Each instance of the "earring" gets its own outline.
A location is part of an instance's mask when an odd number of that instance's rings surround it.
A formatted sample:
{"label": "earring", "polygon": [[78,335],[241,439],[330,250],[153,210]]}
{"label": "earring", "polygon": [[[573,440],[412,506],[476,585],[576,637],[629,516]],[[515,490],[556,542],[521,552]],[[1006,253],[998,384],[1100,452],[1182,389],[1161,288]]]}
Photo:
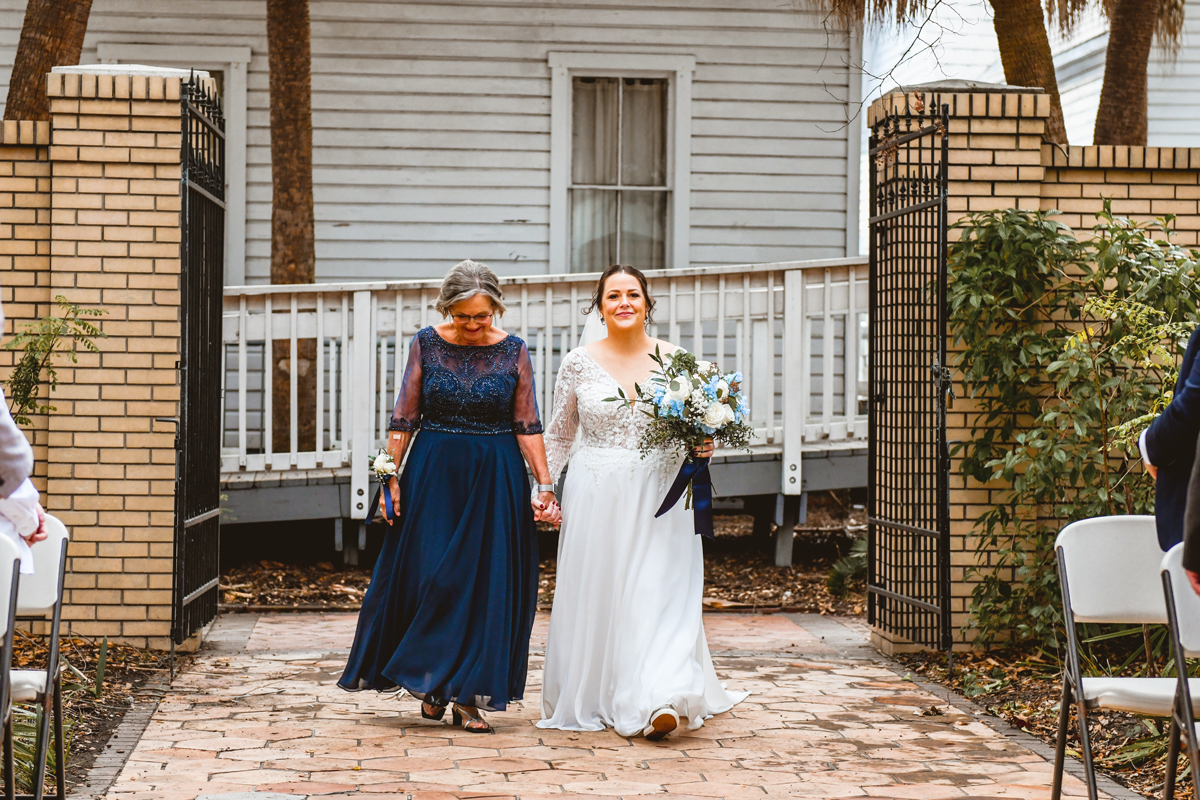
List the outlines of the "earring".
{"label": "earring", "polygon": [[601,317],[601,324],[606,326],[607,323],[606,322],[605,318],[602,316]]}

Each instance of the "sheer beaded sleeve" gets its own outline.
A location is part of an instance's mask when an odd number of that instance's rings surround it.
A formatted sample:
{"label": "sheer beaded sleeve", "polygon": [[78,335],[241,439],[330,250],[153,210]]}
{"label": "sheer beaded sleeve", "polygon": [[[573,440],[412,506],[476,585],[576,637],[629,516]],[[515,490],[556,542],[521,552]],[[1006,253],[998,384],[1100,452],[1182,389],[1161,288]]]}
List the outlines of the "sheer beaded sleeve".
{"label": "sheer beaded sleeve", "polygon": [[518,380],[513,400],[513,432],[519,435],[541,434],[543,430],[537,405],[535,384],[531,360],[526,346],[522,341],[516,363]]}
{"label": "sheer beaded sleeve", "polygon": [[418,332],[411,341],[408,360],[400,389],[389,426],[389,431],[415,431],[420,428],[422,379],[422,365],[420,335]]}
{"label": "sheer beaded sleeve", "polygon": [[568,354],[561,364],[555,387],[552,419],[544,437],[551,483],[557,483],[563,468],[569,459],[579,426],[579,417],[576,390],[576,380],[579,370],[578,355]]}

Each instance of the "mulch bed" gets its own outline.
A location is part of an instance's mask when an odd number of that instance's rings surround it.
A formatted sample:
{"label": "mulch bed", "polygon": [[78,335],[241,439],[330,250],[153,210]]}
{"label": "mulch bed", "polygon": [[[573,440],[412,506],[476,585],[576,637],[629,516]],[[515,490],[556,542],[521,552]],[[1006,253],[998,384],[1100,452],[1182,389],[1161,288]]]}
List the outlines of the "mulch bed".
{"label": "mulch bed", "polygon": [[[797,530],[793,567],[778,568],[773,564],[774,536],[753,536],[753,518],[747,515],[717,515],[715,540],[705,542],[705,606],[711,610],[748,611],[776,611],[860,615],[865,607],[860,585],[841,597],[834,596],[825,585],[831,564],[847,552],[855,537],[866,534],[863,512],[850,506],[847,492],[813,494],[806,523]],[[265,560],[228,569],[222,577],[222,604],[225,611],[316,610],[358,610],[371,574],[364,568],[337,566],[329,562],[305,565]],[[555,587],[555,557],[541,560],[538,609],[550,610]]]}
{"label": "mulch bed", "polygon": [[321,562],[314,565],[285,564],[275,561],[265,560],[239,566],[226,571],[221,577],[222,603],[230,610],[250,610],[257,611],[269,609],[291,610],[320,608],[326,610],[358,610],[371,577],[370,571],[358,567],[336,566],[329,562]]}
{"label": "mulch bed", "polygon": [[[64,636],[60,641],[61,658],[69,666],[64,674],[64,715],[68,741],[67,778],[69,787],[83,783],[95,759],[132,705],[134,693],[152,679],[166,679],[169,657],[167,653],[109,643],[107,650],[105,674],[98,697],[95,691],[100,642],[77,636]],[[13,668],[45,668],[48,640],[40,637],[29,637],[18,632],[14,640]],[[47,786],[52,787],[54,778],[48,771]]]}
{"label": "mulch bed", "polygon": [[[1045,655],[998,650],[988,653],[955,653],[953,674],[947,674],[945,655],[931,652],[895,655],[915,676],[944,685],[984,707],[991,713],[1053,746],[1056,740],[1061,689],[1060,666],[1055,659]],[[1148,797],[1160,797],[1165,776],[1168,720],[1147,720],[1128,713],[1094,710],[1089,713],[1089,733],[1097,765],[1114,780]],[[1176,798],[1194,798],[1186,755],[1180,758]],[[1079,758],[1078,725],[1072,714],[1067,752]]]}

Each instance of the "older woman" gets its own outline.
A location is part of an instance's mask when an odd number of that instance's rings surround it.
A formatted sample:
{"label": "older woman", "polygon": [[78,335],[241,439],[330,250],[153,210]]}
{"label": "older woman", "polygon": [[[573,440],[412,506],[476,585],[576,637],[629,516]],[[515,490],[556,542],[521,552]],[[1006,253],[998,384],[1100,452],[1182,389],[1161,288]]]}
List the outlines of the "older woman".
{"label": "older woman", "polygon": [[[507,702],[523,698],[530,635],[536,604],[538,567],[534,517],[556,520],[558,513],[547,466],[530,359],[524,342],[492,324],[505,309],[498,279],[485,264],[464,260],[447,274],[435,307],[448,321],[422,329],[415,335],[389,431],[387,448],[398,465],[413,440],[400,481],[392,482],[393,506],[402,510],[396,526],[389,531],[362,606],[353,647],[339,685],[348,690],[390,690],[400,686],[422,700],[422,717],[440,721],[448,704],[454,703],[453,722],[471,732],[492,732],[478,709],[503,710]],[[529,464],[538,483],[532,498],[524,464]]]}

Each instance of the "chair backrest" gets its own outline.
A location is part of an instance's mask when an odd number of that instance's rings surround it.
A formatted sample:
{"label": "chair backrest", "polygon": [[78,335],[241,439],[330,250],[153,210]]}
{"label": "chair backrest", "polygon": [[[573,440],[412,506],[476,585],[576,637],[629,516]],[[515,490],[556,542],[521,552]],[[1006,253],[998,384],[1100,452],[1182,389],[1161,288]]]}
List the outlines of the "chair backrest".
{"label": "chair backrest", "polygon": [[23,576],[20,582],[18,598],[17,616],[47,616],[51,614],[59,600],[62,590],[61,584],[63,561],[68,533],[62,522],[55,517],[46,515],[47,538],[31,546],[35,572]]}
{"label": "chair backrest", "polygon": [[1174,602],[1177,621],[1177,634],[1187,656],[1192,657],[1200,654],[1200,598],[1192,588],[1185,573],[1182,563],[1183,543],[1174,546],[1161,558],[1161,572],[1170,576],[1171,595]]}
{"label": "chair backrest", "polygon": [[10,624],[15,613],[15,608],[12,603],[12,590],[16,572],[14,568],[19,560],[19,554],[16,544],[6,536],[0,536],[0,638],[8,632]]}
{"label": "chair backrest", "polygon": [[1056,540],[1056,549],[1060,551],[1060,563],[1066,574],[1072,614],[1077,622],[1166,624],[1167,616],[1160,569],[1163,554],[1158,542],[1154,517],[1129,515],[1094,518],[1071,523],[1060,532]]}

